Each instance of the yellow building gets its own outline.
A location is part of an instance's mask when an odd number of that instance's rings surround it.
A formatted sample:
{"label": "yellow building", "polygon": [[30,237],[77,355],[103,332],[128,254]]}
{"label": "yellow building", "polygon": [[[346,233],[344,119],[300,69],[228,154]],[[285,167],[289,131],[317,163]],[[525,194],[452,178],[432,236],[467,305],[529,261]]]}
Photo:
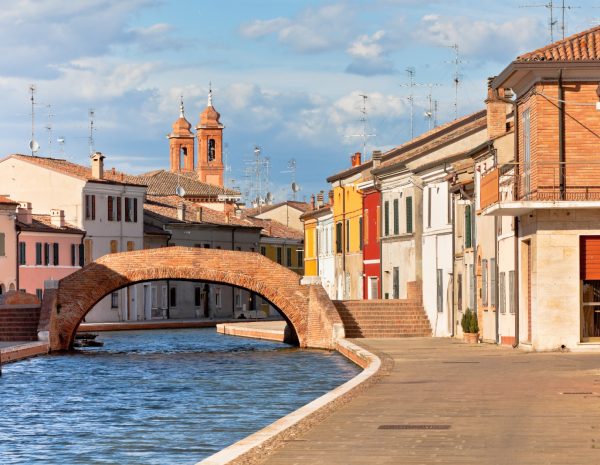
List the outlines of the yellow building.
{"label": "yellow building", "polygon": [[313,215],[314,211],[310,211],[303,214],[301,218],[304,224],[304,242],[305,246],[304,269],[304,276],[309,276],[311,277],[318,276],[317,236],[317,218]]}

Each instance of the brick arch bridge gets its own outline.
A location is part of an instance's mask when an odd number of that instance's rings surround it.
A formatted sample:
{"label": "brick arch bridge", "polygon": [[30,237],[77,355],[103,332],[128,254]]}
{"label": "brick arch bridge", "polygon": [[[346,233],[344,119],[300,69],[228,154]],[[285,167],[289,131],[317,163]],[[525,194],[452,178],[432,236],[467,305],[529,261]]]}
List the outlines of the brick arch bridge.
{"label": "brick arch bridge", "polygon": [[72,348],[76,330],[85,316],[102,298],[119,289],[138,283],[155,280],[177,279],[229,284],[249,290],[263,297],[276,307],[292,328],[301,347],[333,349],[339,337],[344,337],[342,322],[335,308],[320,284],[301,285],[297,274],[257,253],[211,249],[179,247],[150,249],[106,255],[59,281],[56,289],[49,289],[45,291],[39,330],[47,333],[51,350],[68,350]]}

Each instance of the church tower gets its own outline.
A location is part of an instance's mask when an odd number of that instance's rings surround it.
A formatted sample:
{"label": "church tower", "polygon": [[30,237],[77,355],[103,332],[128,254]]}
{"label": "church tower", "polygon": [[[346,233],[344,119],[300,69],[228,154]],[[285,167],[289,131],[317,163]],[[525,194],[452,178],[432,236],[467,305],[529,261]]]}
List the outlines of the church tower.
{"label": "church tower", "polygon": [[191,131],[191,125],[184,116],[184,112],[183,97],[181,97],[180,104],[180,116],[173,124],[172,129],[172,133],[167,136],[169,140],[170,150],[170,171],[174,172],[183,171],[194,171],[194,166],[195,152],[194,154],[195,144],[194,135]]}
{"label": "church tower", "polygon": [[213,106],[212,101],[212,90],[209,88],[208,103],[206,108],[200,115],[200,122],[196,128],[198,141],[198,177],[200,181],[223,187],[223,176],[224,168],[222,156],[222,131],[224,127],[220,122],[220,115]]}

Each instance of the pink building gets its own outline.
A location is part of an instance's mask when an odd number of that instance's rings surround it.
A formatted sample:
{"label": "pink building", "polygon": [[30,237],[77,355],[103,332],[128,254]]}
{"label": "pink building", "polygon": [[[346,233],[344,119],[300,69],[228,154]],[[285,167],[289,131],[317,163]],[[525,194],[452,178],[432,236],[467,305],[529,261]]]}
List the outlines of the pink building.
{"label": "pink building", "polygon": [[19,204],[5,196],[0,196],[0,294],[16,289],[18,284],[17,271],[15,217],[16,210]]}
{"label": "pink building", "polygon": [[41,301],[45,280],[58,280],[72,273],[80,268],[83,262],[83,239],[85,232],[65,222],[63,210],[51,210],[50,215],[32,214],[31,204],[23,201],[17,211],[17,220],[16,224],[18,239],[19,288],[31,294],[36,294]]}

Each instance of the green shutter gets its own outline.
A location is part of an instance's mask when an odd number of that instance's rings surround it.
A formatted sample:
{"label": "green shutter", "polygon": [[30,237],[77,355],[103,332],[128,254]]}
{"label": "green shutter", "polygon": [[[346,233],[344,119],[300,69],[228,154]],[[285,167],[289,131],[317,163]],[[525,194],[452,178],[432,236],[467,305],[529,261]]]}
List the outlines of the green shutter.
{"label": "green shutter", "polygon": [[471,224],[471,209],[470,205],[466,205],[465,210],[465,248],[469,248],[472,247],[471,232],[472,225]]}
{"label": "green shutter", "polygon": [[394,235],[398,235],[399,233],[399,200],[394,198],[393,203],[393,213],[394,217],[393,222],[393,227]]}
{"label": "green shutter", "polygon": [[408,196],[410,197],[406,197],[406,232],[408,233],[412,233],[413,231],[413,213],[412,196]]}
{"label": "green shutter", "polygon": [[384,235],[387,236],[389,235],[389,201],[385,201],[384,204]]}
{"label": "green shutter", "polygon": [[0,256],[4,256],[5,254],[5,235],[4,233],[0,233]]}

